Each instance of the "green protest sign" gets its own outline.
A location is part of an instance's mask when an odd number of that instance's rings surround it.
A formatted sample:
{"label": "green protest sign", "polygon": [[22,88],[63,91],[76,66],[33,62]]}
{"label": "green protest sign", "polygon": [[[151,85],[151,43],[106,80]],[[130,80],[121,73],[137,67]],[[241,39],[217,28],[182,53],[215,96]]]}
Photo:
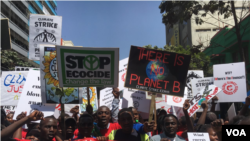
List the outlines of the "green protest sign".
{"label": "green protest sign", "polygon": [[85,87],[89,86],[106,87],[118,87],[118,80],[119,52],[119,48],[100,48],[78,47],[56,46],[57,55],[57,63],[59,78],[59,87]]}

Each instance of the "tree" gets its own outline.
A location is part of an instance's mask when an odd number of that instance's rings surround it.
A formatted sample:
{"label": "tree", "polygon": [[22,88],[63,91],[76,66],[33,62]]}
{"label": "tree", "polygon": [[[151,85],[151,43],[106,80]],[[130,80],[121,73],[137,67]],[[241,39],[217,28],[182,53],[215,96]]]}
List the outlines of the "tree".
{"label": "tree", "polygon": [[205,77],[212,76],[212,67],[210,65],[210,58],[211,57],[207,56],[198,49],[199,48],[186,46],[186,48],[184,48],[181,46],[177,46],[169,45],[171,46],[166,45],[162,48],[160,48],[156,46],[152,47],[151,45],[145,45],[147,46],[143,46],[146,48],[160,50],[164,51],[171,52],[188,55],[191,55],[191,60],[189,66],[189,70],[203,70],[204,74]]}
{"label": "tree", "polygon": [[[250,2],[246,0],[245,1],[241,1],[242,4],[240,13],[237,15],[234,1],[212,1],[212,0],[208,2],[200,1],[164,1],[159,5],[160,11],[161,14],[162,12],[162,21],[168,28],[172,28],[174,24],[179,23],[187,22],[189,20],[194,20],[196,24],[200,24],[200,25],[204,23],[210,24],[215,26],[218,27],[218,25],[216,25],[208,19],[213,18],[232,27],[235,26],[235,31],[234,31],[237,37],[239,49],[239,51],[241,55],[241,60],[245,61],[244,51],[241,43],[246,27],[241,27],[239,23],[240,22],[246,17],[248,16],[250,11],[249,10]],[[233,25],[227,22],[229,18],[233,19],[235,24]],[[223,17],[224,15],[223,19],[218,18],[222,15]],[[241,29],[244,30],[242,35],[241,32],[240,34]],[[215,14],[219,15],[218,16],[217,18]]]}
{"label": "tree", "polygon": [[28,62],[23,61],[20,57],[19,55],[18,57],[18,53],[12,50],[2,50],[1,53],[1,70],[12,71],[15,69],[15,66],[28,67],[33,67],[33,65]]}

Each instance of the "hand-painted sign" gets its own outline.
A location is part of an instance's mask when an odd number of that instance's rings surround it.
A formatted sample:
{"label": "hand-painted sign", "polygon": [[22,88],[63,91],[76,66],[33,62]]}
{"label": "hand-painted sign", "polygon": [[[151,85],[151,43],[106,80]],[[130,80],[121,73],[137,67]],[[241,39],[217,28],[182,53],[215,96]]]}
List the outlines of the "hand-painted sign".
{"label": "hand-painted sign", "polygon": [[150,49],[143,48],[141,47],[131,46],[128,66],[127,70],[127,74],[125,82],[125,87],[135,89],[146,91],[171,95],[183,97],[186,77],[187,75],[190,59],[191,58],[189,55],[185,55],[168,52]]}
{"label": "hand-painted sign", "polygon": [[172,106],[183,107],[183,105],[185,101],[187,98],[187,87],[185,87],[184,96],[183,97],[179,97],[175,96],[167,95],[167,104]]}
{"label": "hand-painted sign", "polygon": [[191,83],[192,85],[191,81],[194,79],[202,78],[204,77],[203,72],[202,70],[189,70],[187,76],[186,82],[186,86],[188,89],[188,93],[187,97],[188,99],[192,99],[193,97],[193,95],[195,95],[192,91],[192,87]]}
{"label": "hand-painted sign", "polygon": [[59,86],[64,87],[84,87],[88,86],[113,87],[118,87],[118,74],[119,48],[90,48],[84,47],[82,48],[78,47],[56,46],[56,50],[59,57],[57,58],[59,77]]}
{"label": "hand-painted sign", "polygon": [[28,71],[2,71],[1,84],[1,105],[17,105],[17,104],[19,100],[25,83],[27,78]]}
{"label": "hand-painted sign", "polygon": [[[90,103],[93,108],[93,110],[95,113],[98,109],[98,106],[97,93],[96,87],[89,87]],[[80,104],[80,106],[81,112],[85,112],[86,110],[86,105],[88,104],[87,91],[87,87],[83,87],[82,100],[82,104]]]}
{"label": "hand-painted sign", "polygon": [[62,17],[60,16],[39,15],[37,15],[39,14],[30,14],[29,27],[29,59],[32,60],[39,60],[40,58],[40,49],[38,44],[43,44],[60,45],[61,43],[61,39],[62,21]]}
{"label": "hand-painted sign", "polygon": [[63,87],[63,90],[59,87],[59,83],[57,67],[57,55],[56,51],[55,46],[51,45],[40,45],[40,66],[41,72],[40,70],[41,76],[41,84],[42,90],[41,88],[42,94],[43,92],[42,99],[43,103],[60,103],[77,104],[81,103],[81,99],[79,98],[79,94],[82,93],[82,89],[74,87]]}
{"label": "hand-painted sign", "polygon": [[15,112],[15,110],[17,106],[3,106],[3,108],[5,111],[6,115],[10,113],[11,112]]}
{"label": "hand-painted sign", "polygon": [[222,89],[222,91],[217,95],[219,99],[218,102],[244,102],[246,97],[247,97],[246,79],[245,72],[245,63],[243,62],[239,62],[241,63],[234,63],[226,64],[214,65],[213,67],[214,81],[214,85],[215,85]]}
{"label": "hand-painted sign", "polygon": [[127,66],[128,62],[128,58],[126,58],[124,59],[119,61],[119,86],[118,87],[121,92],[124,88],[124,84],[126,76]]}
{"label": "hand-painted sign", "polygon": [[190,117],[200,108],[203,101],[207,100],[207,101],[211,99],[222,90],[220,88],[215,86],[216,85],[207,85],[205,88],[201,89],[201,91],[194,96],[190,101],[189,99],[190,107],[188,110],[188,113]]}

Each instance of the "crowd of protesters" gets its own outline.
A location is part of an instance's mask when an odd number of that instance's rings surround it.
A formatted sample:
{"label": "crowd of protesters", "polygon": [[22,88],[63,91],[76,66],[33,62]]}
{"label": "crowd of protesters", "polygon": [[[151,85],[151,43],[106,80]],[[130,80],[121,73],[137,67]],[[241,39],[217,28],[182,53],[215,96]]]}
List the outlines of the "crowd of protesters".
{"label": "crowd of protesters", "polygon": [[[113,91],[114,99],[112,103],[112,111],[106,106],[100,106],[95,114],[91,105],[87,105],[86,112],[79,114],[79,107],[77,106],[71,109],[72,116],[65,114],[64,117],[64,125],[60,116],[57,120],[53,115],[45,117],[41,111],[34,111],[29,115],[25,112],[18,115],[14,122],[13,117],[14,113],[10,113],[6,115],[5,111],[1,108],[1,141],[61,141],[66,140],[73,141],[88,140],[86,139],[104,141],[110,140],[125,141],[188,141],[187,132],[207,132],[211,141],[222,141],[222,125],[250,125],[250,117],[246,115],[250,102],[250,96],[246,97],[245,104],[238,114],[238,115],[233,118],[229,121],[225,119],[219,119],[214,112],[216,103],[213,101],[217,99],[216,95],[212,100],[212,106],[209,112],[207,101],[203,101],[201,105],[203,111],[199,118],[194,114],[191,118],[188,114],[188,110],[190,106],[189,101],[187,99],[183,105],[183,111],[185,116],[178,118],[174,114],[169,114],[163,109],[157,109],[156,114],[156,118],[150,123],[143,119],[142,118],[136,108],[132,107],[126,108],[119,110],[119,89],[114,87]],[[29,129],[23,129],[22,126],[26,124]],[[32,121],[36,121],[40,119],[40,123],[35,123]],[[63,126],[65,129],[65,134],[62,133]]]}

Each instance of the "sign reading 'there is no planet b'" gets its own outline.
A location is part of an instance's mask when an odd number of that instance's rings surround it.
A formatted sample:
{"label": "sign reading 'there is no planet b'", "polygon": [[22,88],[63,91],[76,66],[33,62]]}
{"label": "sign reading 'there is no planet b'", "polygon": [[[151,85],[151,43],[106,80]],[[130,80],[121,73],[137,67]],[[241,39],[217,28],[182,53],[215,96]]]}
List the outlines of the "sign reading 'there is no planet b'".
{"label": "sign reading 'there is no planet b'", "polygon": [[56,46],[57,55],[58,55],[57,59],[57,63],[59,76],[59,87],[85,87],[89,86],[110,87],[118,87],[118,76],[119,48],[104,48],[74,47],[60,46]]}
{"label": "sign reading 'there is no planet b'", "polygon": [[180,54],[162,51],[144,48],[135,46],[131,46],[130,54],[129,59],[126,78],[125,87],[158,93],[166,94],[176,96],[183,97],[184,93],[185,83],[186,78],[191,57],[192,56]]}

